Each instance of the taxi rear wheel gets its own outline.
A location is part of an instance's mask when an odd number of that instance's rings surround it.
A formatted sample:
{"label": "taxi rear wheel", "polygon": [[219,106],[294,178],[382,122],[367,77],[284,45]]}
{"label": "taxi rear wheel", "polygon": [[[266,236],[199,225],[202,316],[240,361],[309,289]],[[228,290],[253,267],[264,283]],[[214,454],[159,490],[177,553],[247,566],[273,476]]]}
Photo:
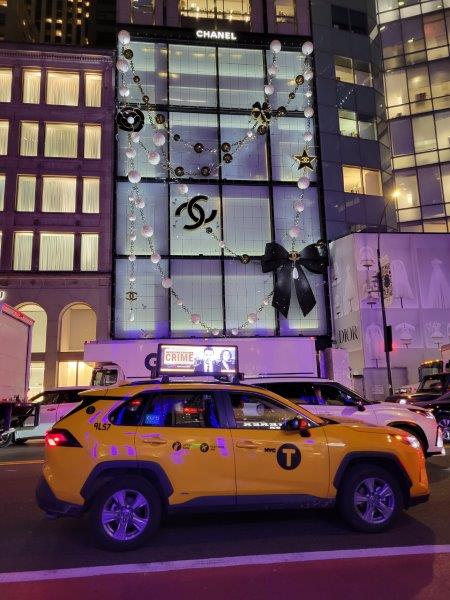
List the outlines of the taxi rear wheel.
{"label": "taxi rear wheel", "polygon": [[95,542],[106,549],[118,551],[137,549],[157,531],[161,518],[161,499],[153,485],[143,478],[136,476],[123,476],[109,482],[98,490],[93,500],[89,516]]}
{"label": "taxi rear wheel", "polygon": [[351,468],[346,472],[338,494],[338,507],[344,519],[354,528],[360,531],[377,533],[389,529],[394,523],[402,509],[402,492],[397,482],[390,472],[374,465],[366,464]]}

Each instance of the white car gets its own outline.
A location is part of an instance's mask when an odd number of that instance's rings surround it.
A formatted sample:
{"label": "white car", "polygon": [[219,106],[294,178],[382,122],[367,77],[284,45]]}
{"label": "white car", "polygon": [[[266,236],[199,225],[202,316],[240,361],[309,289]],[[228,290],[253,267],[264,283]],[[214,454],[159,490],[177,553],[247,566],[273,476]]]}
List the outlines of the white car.
{"label": "white car", "polygon": [[87,389],[87,387],[66,387],[47,390],[30,399],[30,405],[31,411],[26,419],[20,427],[16,427],[13,436],[14,442],[18,444],[24,443],[30,439],[37,439],[44,438],[46,433],[53,425],[74,408],[80,404],[81,398],[78,393]]}
{"label": "white car", "polygon": [[426,409],[406,404],[401,405],[384,402],[372,402],[364,399],[355,392],[332,380],[281,376],[279,377],[263,377],[244,379],[245,383],[259,386],[274,392],[292,401],[313,413],[325,417],[350,417],[370,424],[396,427],[412,434],[419,440],[426,456],[437,455],[445,455],[443,444],[442,432],[437,423],[432,412]]}

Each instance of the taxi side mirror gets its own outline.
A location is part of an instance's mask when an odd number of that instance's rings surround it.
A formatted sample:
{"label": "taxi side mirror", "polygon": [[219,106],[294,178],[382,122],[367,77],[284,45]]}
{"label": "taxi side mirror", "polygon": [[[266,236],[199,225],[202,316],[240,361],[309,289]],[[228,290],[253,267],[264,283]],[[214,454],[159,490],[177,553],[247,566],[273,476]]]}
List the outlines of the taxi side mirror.
{"label": "taxi side mirror", "polygon": [[364,402],[362,400],[358,400],[356,403],[357,409],[359,412],[364,412],[366,410],[365,407]]}
{"label": "taxi side mirror", "polygon": [[288,431],[297,431],[304,437],[309,437],[309,430],[310,426],[307,420],[302,418],[292,418],[287,421],[283,424],[281,428]]}

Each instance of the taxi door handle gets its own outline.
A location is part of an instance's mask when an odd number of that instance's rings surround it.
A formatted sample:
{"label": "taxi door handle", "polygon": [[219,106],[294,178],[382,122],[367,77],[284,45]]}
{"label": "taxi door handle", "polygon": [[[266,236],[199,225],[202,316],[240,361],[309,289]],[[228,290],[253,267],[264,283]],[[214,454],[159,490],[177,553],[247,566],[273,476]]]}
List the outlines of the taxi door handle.
{"label": "taxi door handle", "polygon": [[249,449],[256,449],[258,448],[258,444],[250,440],[244,440],[240,442],[235,443],[237,444],[235,445],[240,448]]}
{"label": "taxi door handle", "polygon": [[160,438],[146,438],[142,439],[143,444],[144,443],[156,445],[160,445],[168,443],[167,442],[167,440]]}

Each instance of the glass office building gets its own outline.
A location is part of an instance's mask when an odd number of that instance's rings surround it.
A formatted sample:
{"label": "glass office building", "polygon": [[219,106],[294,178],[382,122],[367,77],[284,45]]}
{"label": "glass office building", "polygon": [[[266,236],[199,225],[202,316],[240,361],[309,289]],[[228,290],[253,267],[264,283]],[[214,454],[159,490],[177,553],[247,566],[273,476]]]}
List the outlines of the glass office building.
{"label": "glass office building", "polygon": [[[220,155],[222,143],[231,144],[244,137],[252,125],[251,110],[253,103],[263,101],[268,66],[271,62],[270,37],[237,31],[234,40],[198,40],[194,30],[174,31],[153,28],[151,34],[134,31],[130,46],[136,71],[155,114],[163,114],[172,133],[181,137],[179,143],[171,137],[165,147],[171,165],[182,165],[185,170],[199,175],[171,179],[162,165],[152,166],[141,148],[133,162],[142,175],[140,191],[145,200],[145,217],[154,229],[154,243],[162,258],[160,266],[173,280],[173,287],[193,312],[200,314],[205,323],[227,335],[246,321],[248,313],[254,313],[274,289],[274,274],[262,272],[260,260],[267,242],[275,241],[289,249],[293,243],[287,232],[294,224],[295,212],[292,204],[300,198],[298,164],[292,156],[303,152],[306,121],[303,113],[306,84],[299,88],[293,101],[288,104],[288,95],[295,86],[295,77],[304,71],[304,57],[300,50],[304,38],[284,39],[281,53],[277,57],[278,73],[274,80],[275,92],[271,98],[273,107],[288,106],[287,116],[273,120],[267,134],[258,136],[234,156],[232,162],[223,164],[215,175],[202,176],[200,169]],[[114,329],[116,338],[155,337],[186,337],[201,335],[205,332],[192,322],[173,296],[162,287],[160,274],[150,259],[147,241],[139,235],[134,245],[137,300],[133,303],[134,320],[130,321],[127,294],[131,266],[127,256],[130,252],[129,199],[131,185],[126,176],[131,166],[125,154],[128,143],[128,133],[119,131],[117,159],[115,280],[115,310]],[[306,272],[318,304],[306,318],[302,316],[294,293],[288,319],[279,316],[270,305],[258,312],[258,321],[241,330],[240,335],[319,335],[327,333],[323,277]],[[305,192],[297,249],[316,242],[323,236],[315,173],[311,173],[312,184]],[[206,216],[217,215],[208,223],[214,233],[208,234],[203,226],[191,231],[183,227],[193,223],[186,210],[177,215],[177,210],[187,199],[177,190],[181,179],[189,185],[188,198],[201,194],[207,198],[202,205]],[[147,121],[140,135],[142,145],[155,151],[152,141],[153,130]],[[198,143],[216,152],[198,154],[184,144],[183,140],[193,144]],[[140,104],[141,96],[138,87],[131,85],[128,104]],[[242,254],[253,258],[247,264],[241,260]],[[217,240],[226,242],[226,248],[221,248]]]}
{"label": "glass office building", "polygon": [[397,213],[400,230],[412,232],[448,232],[450,225],[450,61],[449,54],[450,32],[450,4],[448,0],[430,1],[406,0],[378,0],[378,17],[384,58],[386,101],[388,112],[393,166],[397,199]]}

